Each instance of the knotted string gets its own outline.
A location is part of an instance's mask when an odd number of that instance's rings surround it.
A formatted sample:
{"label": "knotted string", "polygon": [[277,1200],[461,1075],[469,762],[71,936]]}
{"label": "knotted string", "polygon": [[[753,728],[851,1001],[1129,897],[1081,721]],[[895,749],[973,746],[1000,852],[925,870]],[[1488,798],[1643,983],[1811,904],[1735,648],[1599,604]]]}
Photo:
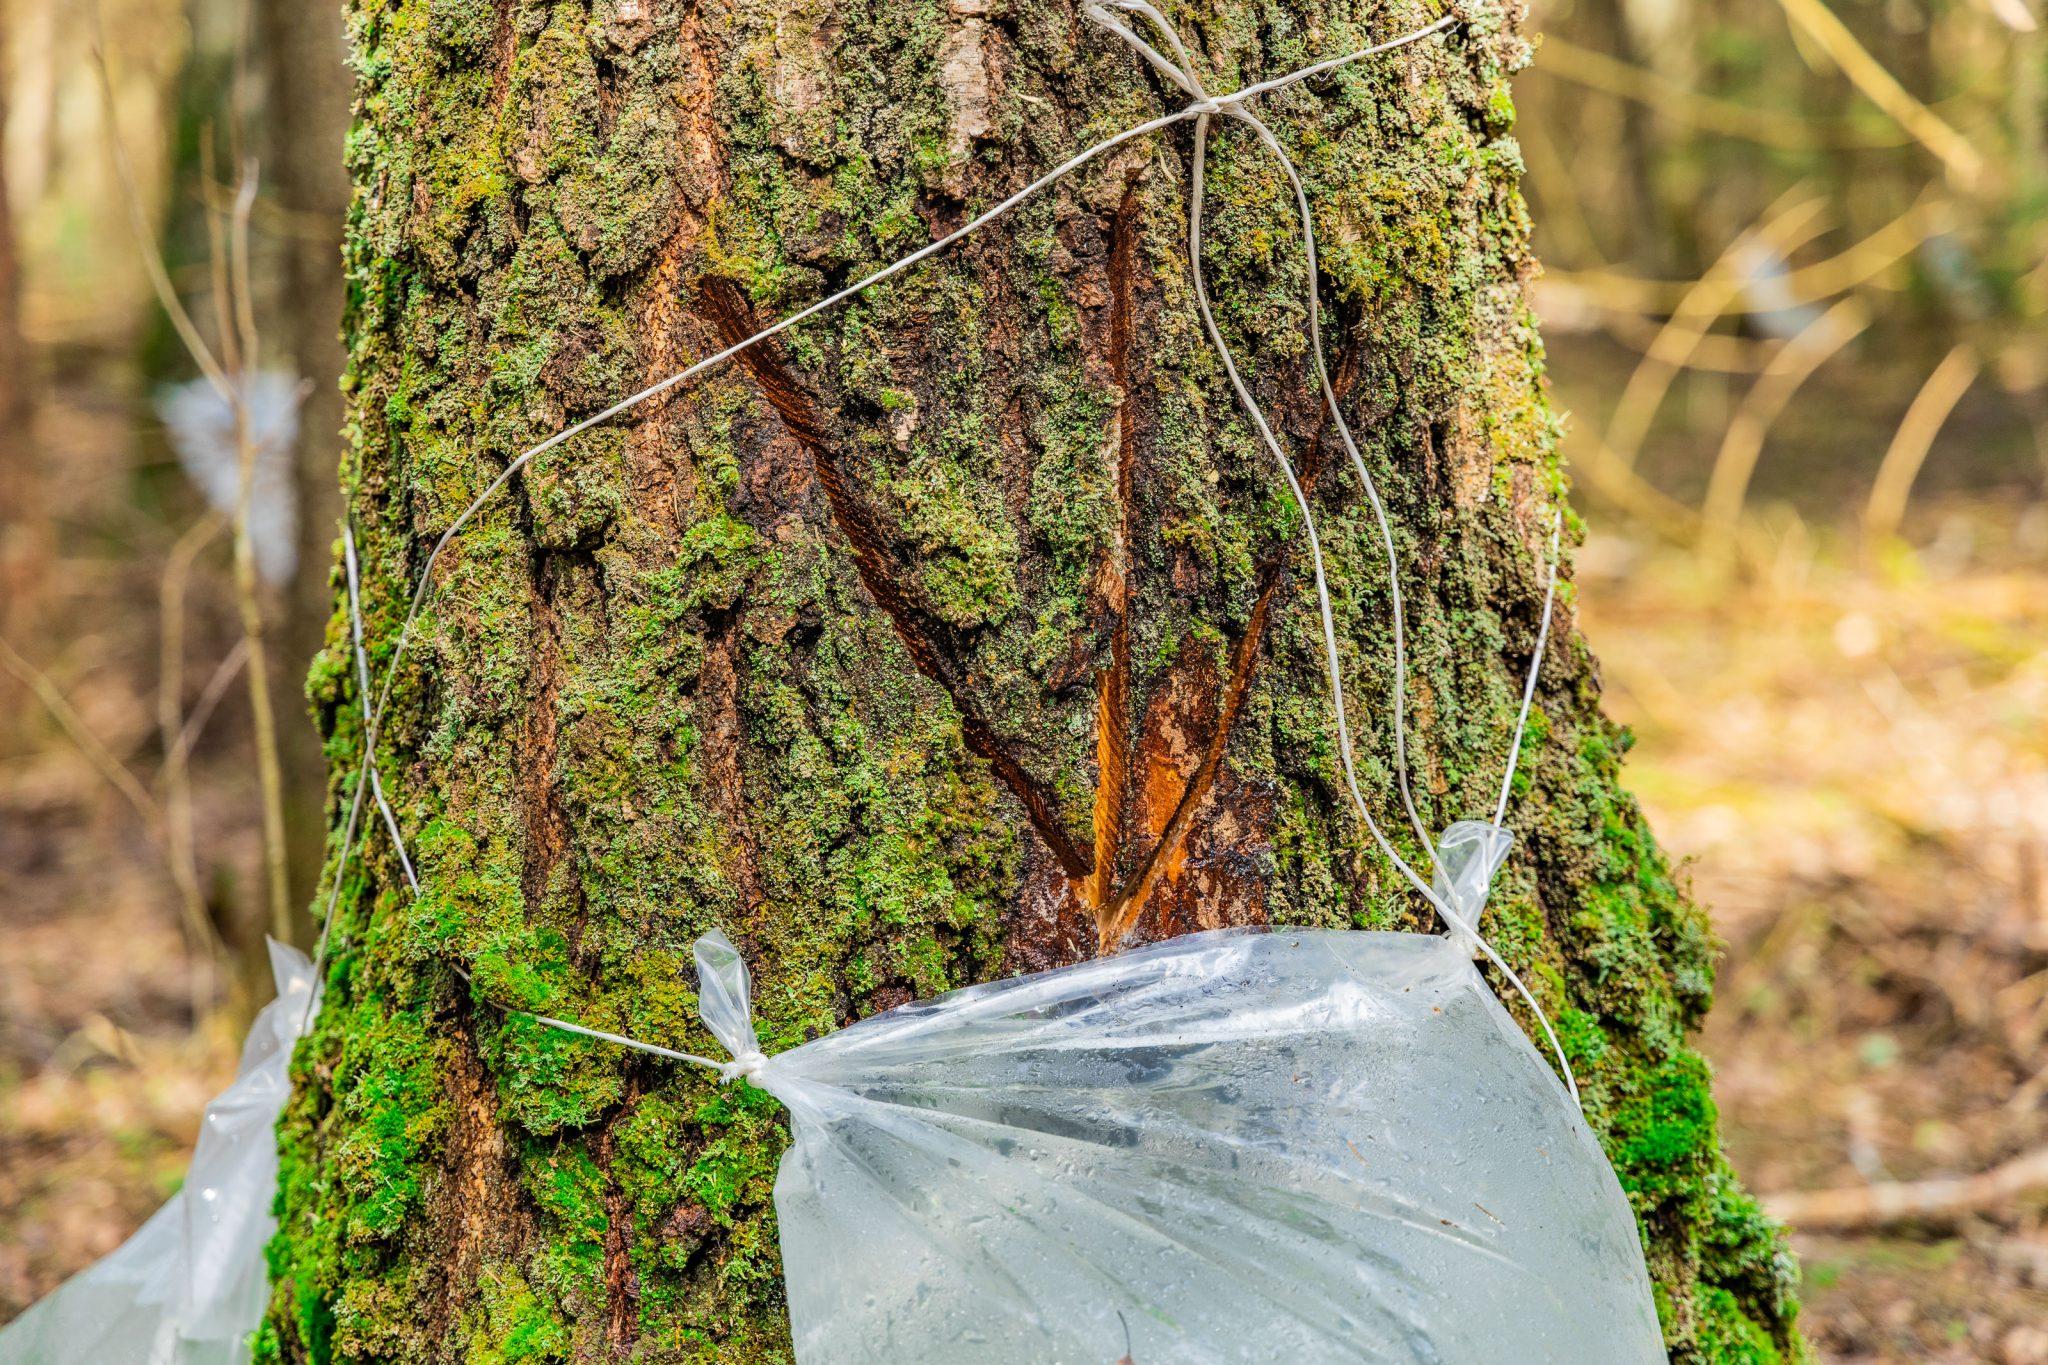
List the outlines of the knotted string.
{"label": "knotted string", "polygon": [[[1204,173],[1209,119],[1221,114],[1244,122],[1279,163],[1293,191],[1304,241],[1310,350],[1323,399],[1375,515],[1387,561],[1393,611],[1396,773],[1405,811],[1424,849],[1436,860],[1437,851],[1416,811],[1408,779],[1405,708],[1406,674],[1404,613],[1394,537],[1380,495],[1340,409],[1321,351],[1318,267],[1310,206],[1297,170],[1272,132],[1244,108],[1246,101],[1450,29],[1458,19],[1449,14],[1418,30],[1219,97],[1206,93],[1184,41],[1147,0],[1115,0],[1083,7],[1090,20],[1120,38],[1192,100],[1184,108],[1126,129],[1082,151],[943,237],[730,346],[658,381],[522,451],[468,504],[435,542],[422,568],[373,703],[361,618],[359,573],[352,529],[343,527],[352,641],[364,717],[363,753],[316,949],[316,979],[325,953],[364,799],[373,799],[399,855],[409,892],[417,899],[421,890],[377,767],[375,750],[398,670],[418,618],[434,592],[433,567],[455,536],[521,469],[552,448],[653,399],[748,349],[910,268],[980,229],[1120,144],[1190,119],[1195,125],[1188,246],[1199,314],[1234,390],[1285,478],[1308,537],[1345,787],[1379,849],[1451,927],[1476,944],[1531,1008],[1556,1054],[1575,1105],[1580,1101],[1575,1076],[1548,1017],[1526,985],[1482,936],[1403,859],[1371,813],[1358,784],[1346,710],[1335,624],[1313,513],[1298,476],[1246,384],[1212,314],[1202,260]],[[758,1074],[768,1060],[754,1047],[724,1063],[512,1007],[498,1006],[549,1027],[717,1071],[725,1081]],[[1537,645],[1523,694],[1494,826],[1500,828],[1547,640],[1556,585],[1558,533],[1553,528],[1550,578]],[[1111,13],[1111,8],[1140,16],[1156,28],[1180,60],[1174,63]]]}
{"label": "knotted string", "polygon": [[[1296,167],[1270,129],[1242,106],[1247,96],[1290,84],[1318,68],[1219,98],[1208,95],[1178,34],[1149,0],[1110,0],[1085,7],[1090,20],[1120,37],[1194,100],[1182,113],[1194,113],[1188,252],[1198,310],[1206,331],[1239,400],[1282,473],[1302,520],[1312,562],[1342,773],[1352,803],[1382,853],[1433,906],[1449,928],[1478,947],[1511,984],[1533,1012],[1554,1051],[1575,1104],[1580,1101],[1574,1072],[1546,1012],[1520,977],[1447,897],[1439,896],[1395,848],[1373,814],[1360,789],[1346,711],[1336,628],[1315,517],[1295,470],[1245,381],[1212,314],[1202,256],[1206,148],[1210,118],[1218,113],[1245,123],[1282,168],[1295,198],[1304,247],[1309,350],[1325,405],[1374,513],[1386,555],[1394,628],[1396,776],[1407,815],[1433,864],[1439,855],[1412,802],[1405,752],[1405,625],[1398,561],[1389,518],[1337,400],[1322,353],[1317,255],[1311,209]],[[1557,534],[1553,530],[1553,560],[1537,648],[1526,683],[1494,824],[1499,829],[1545,648],[1555,592]],[[1177,65],[1110,13],[1111,8],[1143,17],[1164,36],[1181,61]],[[1448,17],[1412,36],[1419,37],[1451,22]]]}

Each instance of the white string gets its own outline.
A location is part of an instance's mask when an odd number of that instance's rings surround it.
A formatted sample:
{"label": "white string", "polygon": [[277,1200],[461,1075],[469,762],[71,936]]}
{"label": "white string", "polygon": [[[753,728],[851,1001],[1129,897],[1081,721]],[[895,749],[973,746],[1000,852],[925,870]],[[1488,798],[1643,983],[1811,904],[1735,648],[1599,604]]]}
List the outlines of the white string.
{"label": "white string", "polygon": [[[1090,4],[1085,11],[1096,23],[1123,38],[1196,100],[1190,196],[1189,260],[1199,316],[1235,393],[1281,471],[1303,521],[1312,566],[1343,778],[1354,807],[1382,853],[1436,910],[1447,925],[1473,941],[1513,986],[1537,1019],[1557,1059],[1574,1105],[1581,1104],[1574,1071],[1548,1016],[1527,985],[1482,934],[1428,884],[1398,852],[1373,815],[1359,785],[1346,710],[1339,649],[1323,554],[1312,508],[1295,471],[1243,377],[1212,313],[1202,256],[1206,148],[1211,112],[1221,112],[1248,124],[1281,166],[1294,193],[1304,242],[1309,337],[1314,366],[1327,409],[1360,478],[1382,533],[1395,622],[1395,734],[1399,787],[1411,821],[1434,863],[1437,852],[1414,808],[1405,765],[1405,647],[1399,570],[1389,519],[1335,396],[1321,351],[1319,282],[1312,213],[1296,168],[1270,129],[1239,105],[1246,92],[1213,100],[1190,65],[1179,69],[1113,17],[1102,4]],[[1175,50],[1187,59],[1186,49],[1162,15],[1146,0],[1107,0],[1118,9],[1141,15],[1168,36]],[[1506,779],[1511,784],[1521,729],[1525,722],[1543,652],[1540,645],[1527,683]],[[1293,82],[1285,78],[1264,88],[1279,88]],[[1544,611],[1545,635],[1551,610],[1548,599]]]}
{"label": "white string", "polygon": [[1529,716],[1540,669],[1546,652],[1556,595],[1561,539],[1562,509],[1554,514],[1549,549],[1549,568],[1544,603],[1532,661],[1525,682],[1499,797],[1491,824],[1496,831],[1501,829],[1518,763],[1521,743]]}
{"label": "white string", "polygon": [[360,599],[360,585],[357,555],[351,525],[345,519],[342,526],[347,593],[354,657],[359,683],[359,696],[365,723],[365,740],[353,799],[348,814],[310,971],[316,988],[310,993],[298,1033],[305,1034],[321,991],[317,989],[329,944],[329,933],[354,845],[354,834],[367,787],[375,792],[375,800],[397,852],[408,887],[416,900],[420,893],[419,883],[395,816],[384,794],[375,759],[374,737],[375,725],[369,702],[370,684]]}
{"label": "white string", "polygon": [[1232,108],[1232,115],[1252,128],[1284,170],[1294,194],[1304,237],[1310,348],[1318,381],[1326,406],[1374,514],[1389,568],[1388,579],[1392,607],[1395,723],[1394,732],[1397,784],[1411,825],[1434,864],[1438,855],[1436,848],[1416,809],[1411,790],[1406,751],[1406,668],[1405,611],[1393,533],[1383,502],[1337,401],[1321,347],[1320,322],[1319,270],[1313,225],[1306,193],[1293,162],[1264,123],[1241,108]]}
{"label": "white string", "polygon": [[[360,580],[357,554],[351,526],[344,520],[343,538],[347,591],[350,613],[354,657],[359,683],[359,693],[367,733],[371,719],[370,702],[371,688],[360,601]],[[368,766],[371,790],[398,855],[405,880],[415,898],[420,894],[420,884],[400,833],[396,817],[384,793],[379,769],[372,753]]]}
{"label": "white string", "polygon": [[[1241,106],[1245,101],[1449,29],[1458,19],[1452,14],[1406,34],[1216,98],[1205,93],[1183,40],[1147,0],[1112,0],[1116,8],[1145,17],[1165,37],[1181,61],[1174,63],[1097,3],[1085,6],[1089,19],[1121,38],[1193,100],[1181,109],[1113,135],[1070,158],[952,232],[832,294],[552,435],[516,456],[457,516],[430,549],[372,705],[361,618],[359,576],[352,531],[343,528],[354,653],[365,718],[364,753],[316,949],[315,976],[323,958],[366,789],[372,794],[399,856],[409,890],[417,899],[420,886],[377,770],[374,747],[413,628],[434,590],[433,567],[455,536],[512,477],[547,450],[646,403],[746,350],[912,267],[988,224],[1119,144],[1194,119],[1189,248],[1199,314],[1237,395],[1283,473],[1308,535],[1345,784],[1353,803],[1381,851],[1452,927],[1470,936],[1531,1007],[1556,1054],[1575,1104],[1579,1101],[1576,1080],[1550,1021],[1525,984],[1481,935],[1439,897],[1396,850],[1373,816],[1358,784],[1346,713],[1334,618],[1314,515],[1298,477],[1245,383],[1212,315],[1202,263],[1203,178],[1209,118],[1221,112],[1246,123],[1280,164],[1293,190],[1304,238],[1310,347],[1322,396],[1377,520],[1387,558],[1394,617],[1396,770],[1404,808],[1432,862],[1437,851],[1416,811],[1409,785],[1406,755],[1404,614],[1394,539],[1384,505],[1338,404],[1321,351],[1318,270],[1310,205],[1296,169],[1271,131]],[[766,1059],[754,1051],[725,1063],[518,1009],[502,1007],[557,1029],[717,1070],[726,1081],[757,1072]],[[1547,597],[1536,655],[1523,696],[1496,826],[1503,814],[1551,617],[1551,599]]]}
{"label": "white string", "polygon": [[[628,1037],[522,1010],[511,1010],[542,1024],[558,1030],[607,1042],[629,1049],[684,1062],[724,1073],[737,1066],[737,1062],[723,1064],[717,1060],[632,1039]],[[733,1076],[741,1074],[735,1070]]]}
{"label": "white string", "polygon": [[[626,1036],[539,1014],[535,1012],[491,1002],[493,1006],[508,1014],[519,1016],[558,1030],[607,1042],[631,1050],[696,1065],[719,1073],[724,1082],[759,1074],[769,1059],[756,1048],[748,1049],[726,1062],[641,1041]],[[453,970],[474,987],[474,979],[468,971],[457,966]]]}

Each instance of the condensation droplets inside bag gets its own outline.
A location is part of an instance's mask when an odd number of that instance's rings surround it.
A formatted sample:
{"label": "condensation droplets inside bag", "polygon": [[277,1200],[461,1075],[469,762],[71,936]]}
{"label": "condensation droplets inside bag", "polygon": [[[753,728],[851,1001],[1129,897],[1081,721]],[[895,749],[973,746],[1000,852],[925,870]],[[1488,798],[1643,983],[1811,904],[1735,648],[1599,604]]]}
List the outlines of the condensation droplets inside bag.
{"label": "condensation droplets inside bag", "polygon": [[1065,969],[979,986],[894,1010],[763,1062],[754,1051],[744,965],[721,935],[698,941],[705,1022],[741,1058],[741,1073],[789,1107],[795,1132],[774,1187],[795,1344],[804,1365],[918,1361],[1082,1363],[1367,1360],[1639,1362],[1664,1359],[1633,1214],[1604,1155],[1559,1082],[1451,938],[1413,934],[1278,930],[1209,932]]}

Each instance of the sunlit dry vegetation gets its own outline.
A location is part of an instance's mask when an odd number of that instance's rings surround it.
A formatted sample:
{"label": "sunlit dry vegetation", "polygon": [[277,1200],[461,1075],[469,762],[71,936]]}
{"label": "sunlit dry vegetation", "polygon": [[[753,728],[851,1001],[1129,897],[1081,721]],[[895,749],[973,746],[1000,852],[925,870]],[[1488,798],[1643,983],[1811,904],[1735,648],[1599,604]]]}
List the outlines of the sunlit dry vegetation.
{"label": "sunlit dry vegetation", "polygon": [[1708,1042],[1737,1167],[1793,1222],[1807,1267],[1807,1328],[1822,1353],[1839,1358],[2048,1360],[2048,1238],[2041,1219],[2048,1071],[2048,513],[2039,497],[2048,460],[2048,164],[2043,158],[2048,57],[2034,10],[2019,2],[1824,6],[1809,0],[1717,6],[1569,3],[1549,6],[1551,40],[1525,84],[1523,140],[1548,276],[1537,287],[1582,493],[1596,511],[1579,583],[1614,710],[1636,729],[1631,778],[1729,943]]}

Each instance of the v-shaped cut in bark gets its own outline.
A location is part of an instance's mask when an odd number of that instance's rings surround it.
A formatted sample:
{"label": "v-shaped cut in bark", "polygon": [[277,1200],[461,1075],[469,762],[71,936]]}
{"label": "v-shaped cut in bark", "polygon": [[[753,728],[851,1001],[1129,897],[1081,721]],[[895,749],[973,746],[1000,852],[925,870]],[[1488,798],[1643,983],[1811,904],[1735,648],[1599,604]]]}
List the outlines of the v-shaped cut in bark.
{"label": "v-shaped cut in bark", "polygon": [[[1246,626],[1231,646],[1229,669],[1216,719],[1194,772],[1190,775],[1170,816],[1137,871],[1119,891],[1095,906],[1099,954],[1114,953],[1133,929],[1154,891],[1173,866],[1211,792],[1254,677],[1273,603],[1287,575],[1288,545],[1270,547],[1258,566],[1258,591]],[[1304,494],[1312,496],[1321,470],[1324,443],[1330,429],[1324,420],[1297,467]],[[1356,383],[1355,353],[1341,352],[1331,386],[1341,401]],[[1141,736],[1140,751],[1151,736]],[[1105,856],[1098,847],[1098,863]]]}
{"label": "v-shaped cut in bark", "polygon": [[[1132,263],[1139,228],[1135,195],[1128,192],[1112,226],[1112,291],[1108,361],[1126,397],[1117,414],[1119,524],[1106,586],[1111,610],[1110,665],[1097,679],[1097,786],[1093,803],[1093,849],[1079,848],[1070,836],[1051,795],[1004,746],[934,637],[941,629],[898,576],[872,512],[852,494],[815,401],[796,378],[777,342],[742,350],[737,357],[785,427],[810,455],[836,524],[849,544],[857,575],[889,619],[919,672],[946,691],[961,719],[964,741],[1011,791],[1067,877],[1076,902],[1095,919],[1100,953],[1113,952],[1134,929],[1148,899],[1171,868],[1208,799],[1253,678],[1274,599],[1287,574],[1286,546],[1274,547],[1260,563],[1254,610],[1231,649],[1228,675],[1210,736],[1168,819],[1137,871],[1119,889],[1115,880],[1119,855],[1127,840],[1135,756],[1147,737],[1131,744],[1129,712],[1130,665],[1128,556],[1133,528],[1138,437],[1128,378],[1133,320]],[[714,278],[699,287],[705,313],[728,345],[755,334],[759,324],[733,282]],[[1326,426],[1299,463],[1304,490],[1314,490]],[[1351,355],[1341,357],[1334,386],[1341,398],[1356,380]]]}

